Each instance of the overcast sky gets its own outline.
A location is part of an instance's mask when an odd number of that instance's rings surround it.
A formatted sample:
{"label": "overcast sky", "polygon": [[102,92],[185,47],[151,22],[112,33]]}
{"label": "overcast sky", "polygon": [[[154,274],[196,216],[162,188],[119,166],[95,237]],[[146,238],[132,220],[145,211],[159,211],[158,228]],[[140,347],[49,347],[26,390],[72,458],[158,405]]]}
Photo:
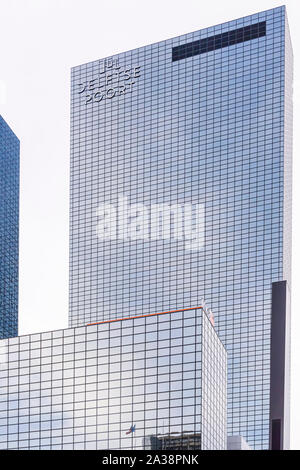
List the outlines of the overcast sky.
{"label": "overcast sky", "polygon": [[[123,0],[0,0],[0,113],[21,140],[20,289],[20,334],[24,334],[67,327],[68,299],[68,226],[69,192],[69,86],[70,68],[76,65],[244,16],[285,4],[281,1],[253,0],[249,1],[227,0]],[[300,340],[300,291],[298,284],[300,277],[300,250],[296,242],[300,237],[300,226],[297,209],[300,205],[300,185],[294,184],[294,202],[292,332],[292,447],[300,450]],[[299,126],[300,77],[299,72],[299,57],[300,37],[299,18],[300,0],[287,0],[286,4],[288,11],[295,61],[294,101],[295,105],[294,124],[296,131]],[[294,182],[299,181],[300,165],[297,156],[300,147],[299,133],[295,132],[294,153]]]}

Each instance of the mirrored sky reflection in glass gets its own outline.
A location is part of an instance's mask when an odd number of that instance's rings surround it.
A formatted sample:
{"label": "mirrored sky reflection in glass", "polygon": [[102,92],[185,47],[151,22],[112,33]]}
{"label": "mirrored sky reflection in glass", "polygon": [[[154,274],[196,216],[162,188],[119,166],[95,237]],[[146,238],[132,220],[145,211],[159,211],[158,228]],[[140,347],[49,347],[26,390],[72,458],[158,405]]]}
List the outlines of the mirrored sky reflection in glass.
{"label": "mirrored sky reflection in glass", "polygon": [[[158,448],[161,442],[160,437],[172,433],[182,436],[201,435],[201,448],[206,449],[225,449],[227,437],[226,428],[226,385],[227,363],[226,352],[206,314],[200,309],[145,317],[27,336],[0,341],[0,351],[5,351],[5,360],[0,360],[0,449],[131,449]],[[136,431],[131,435],[125,434],[135,423]]]}

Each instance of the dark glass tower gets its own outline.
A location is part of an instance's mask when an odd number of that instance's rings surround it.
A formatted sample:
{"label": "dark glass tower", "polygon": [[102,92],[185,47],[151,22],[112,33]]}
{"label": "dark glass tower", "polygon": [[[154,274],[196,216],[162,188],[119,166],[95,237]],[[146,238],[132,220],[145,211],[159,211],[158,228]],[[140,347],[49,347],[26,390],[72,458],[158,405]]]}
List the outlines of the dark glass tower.
{"label": "dark glass tower", "polygon": [[[288,421],[288,413],[280,417],[275,405],[270,413],[271,351],[271,327],[280,323],[272,321],[272,284],[285,281],[290,285],[291,239],[292,91],[292,54],[285,8],[280,7],[76,67],[72,71],[71,126],[70,291],[70,326],[130,316],[200,306],[202,296],[214,310],[217,330],[228,351],[228,434],[242,435],[254,449],[268,448],[269,444],[270,418],[274,425],[274,443],[280,441],[276,429]],[[197,212],[198,204],[200,224],[194,217],[191,226],[199,229],[195,245],[191,244],[182,215]],[[162,211],[169,211],[169,220],[160,218],[162,229],[158,231],[152,217],[159,204]],[[286,400],[288,396],[288,360],[284,367]],[[287,321],[284,343],[288,352],[289,335]],[[284,446],[288,446],[288,425],[286,425]],[[286,308],[284,312],[288,321],[290,311]]]}
{"label": "dark glass tower", "polygon": [[18,332],[18,252],[19,224],[19,140],[1,116],[0,117],[0,339],[17,336]]}

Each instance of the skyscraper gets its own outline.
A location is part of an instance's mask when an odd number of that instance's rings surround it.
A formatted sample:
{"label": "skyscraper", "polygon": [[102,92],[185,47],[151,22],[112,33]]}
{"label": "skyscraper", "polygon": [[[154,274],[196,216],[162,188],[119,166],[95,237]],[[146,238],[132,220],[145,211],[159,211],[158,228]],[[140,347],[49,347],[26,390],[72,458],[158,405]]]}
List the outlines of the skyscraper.
{"label": "skyscraper", "polygon": [[0,339],[16,336],[18,333],[18,247],[19,225],[19,140],[1,116],[0,117]]}
{"label": "skyscraper", "polygon": [[[70,289],[70,326],[136,315],[199,306],[203,296],[214,310],[217,330],[228,351],[228,434],[243,436],[254,449],[268,448],[271,429],[274,423],[274,445],[288,446],[288,376],[289,322],[288,295],[290,283],[291,239],[292,98],[292,53],[285,7],[280,7],[76,67],[72,71],[71,124]],[[273,326],[279,335],[284,331],[281,351],[284,356],[282,366],[283,376],[271,377],[271,364],[275,359],[270,337]],[[274,317],[283,318],[284,330],[272,318],[272,291],[274,308],[276,295],[286,300]],[[275,396],[271,382],[281,393]],[[282,281],[285,295],[278,294]]]}

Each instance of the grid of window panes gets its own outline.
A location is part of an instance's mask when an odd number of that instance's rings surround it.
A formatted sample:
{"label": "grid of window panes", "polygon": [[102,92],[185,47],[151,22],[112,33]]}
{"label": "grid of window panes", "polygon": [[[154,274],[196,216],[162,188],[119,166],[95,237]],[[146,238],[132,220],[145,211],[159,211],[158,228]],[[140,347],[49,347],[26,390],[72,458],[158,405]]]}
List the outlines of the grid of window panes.
{"label": "grid of window panes", "polygon": [[224,402],[227,407],[227,389],[222,385],[227,382],[227,358],[220,347],[220,341],[208,317],[204,314],[203,319],[202,348],[202,434],[202,450],[220,449],[223,438],[224,429],[227,437],[227,415],[224,411]]}
{"label": "grid of window panes", "polygon": [[[136,315],[200,305],[200,297],[204,297],[215,313],[217,329],[229,353],[228,386],[228,433],[243,436],[254,449],[268,448],[271,284],[282,279],[287,247],[283,247],[283,187],[290,184],[284,180],[284,129],[285,8],[281,7],[120,54],[109,59],[96,61],[76,67],[72,71],[71,126],[70,294],[70,326],[114,318],[118,315]],[[201,251],[188,251],[181,240],[100,240],[97,236],[97,208],[102,203],[117,204],[120,196],[126,196],[130,204],[205,204],[205,244]],[[172,61],[172,51],[175,47],[256,24],[266,22],[266,35],[240,43],[177,61]],[[285,89],[292,85],[287,80]],[[119,79],[119,70],[125,70]]]}
{"label": "grid of window panes", "polygon": [[18,242],[19,220],[19,141],[2,117],[0,115],[0,339],[18,335]]}
{"label": "grid of window panes", "polygon": [[[214,448],[225,449],[226,443],[226,352],[213,327],[202,329],[203,320],[209,321],[202,310],[193,310],[155,315],[20,337],[0,341],[0,449],[143,449],[149,437],[155,438],[161,433],[175,434],[183,439],[205,432],[209,434],[206,441]],[[217,387],[219,395],[214,394],[208,398],[210,409],[217,408],[212,414],[219,413],[223,419],[220,423],[211,422],[201,429],[201,388],[210,389],[202,380],[218,380],[211,388]],[[220,349],[210,360],[209,366],[220,371],[220,377],[208,376],[202,377],[202,334],[207,335],[205,348]],[[134,433],[128,433],[132,425],[136,427]]]}

